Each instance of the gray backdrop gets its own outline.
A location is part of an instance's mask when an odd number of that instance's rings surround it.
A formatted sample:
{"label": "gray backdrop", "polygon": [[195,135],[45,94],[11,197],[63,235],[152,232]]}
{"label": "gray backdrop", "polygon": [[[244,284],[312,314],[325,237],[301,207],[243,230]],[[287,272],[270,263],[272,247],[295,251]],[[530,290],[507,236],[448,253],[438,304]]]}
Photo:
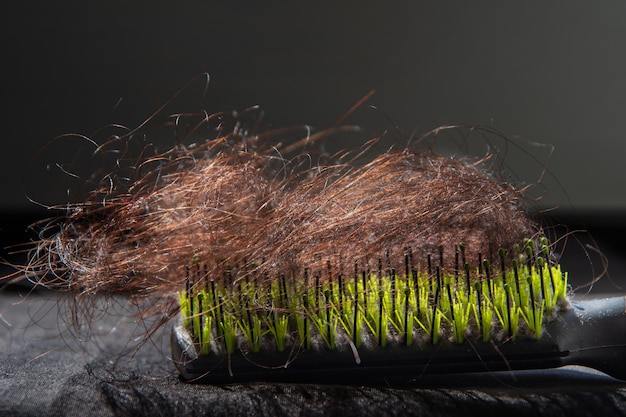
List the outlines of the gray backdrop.
{"label": "gray backdrop", "polygon": [[[257,103],[267,110],[267,121],[277,126],[302,123],[325,128],[372,88],[378,91],[370,102],[381,110],[359,120],[373,120],[375,130],[385,126],[387,115],[407,136],[414,131],[422,133],[440,124],[460,122],[491,125],[524,144],[539,142],[556,146],[548,165],[568,194],[561,193],[553,182],[543,202],[547,205],[569,205],[567,195],[576,209],[626,209],[626,128],[622,121],[626,105],[626,4],[622,2],[537,2],[505,5],[500,2],[277,2],[261,6],[253,2],[173,1],[107,1],[9,2],[1,27],[4,43],[4,134],[0,181],[3,208],[31,208],[24,194],[59,202],[63,195],[27,166],[34,153],[55,136],[66,132],[90,133],[110,122],[135,126],[188,81],[204,71],[212,75],[205,106],[209,111],[241,109]],[[536,181],[542,171],[537,164],[523,162],[516,169],[516,174],[525,181]],[[179,102],[180,110],[199,109],[200,86]],[[541,161],[546,162],[547,148],[531,147]]]}

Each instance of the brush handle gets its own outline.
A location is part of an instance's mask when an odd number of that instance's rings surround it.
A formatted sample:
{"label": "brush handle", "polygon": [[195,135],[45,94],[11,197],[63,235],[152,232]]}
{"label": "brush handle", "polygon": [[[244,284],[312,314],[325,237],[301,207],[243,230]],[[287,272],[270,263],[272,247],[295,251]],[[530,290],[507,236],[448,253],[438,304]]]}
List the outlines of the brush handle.
{"label": "brush handle", "polygon": [[546,332],[554,332],[562,351],[568,353],[563,358],[563,364],[582,365],[596,369],[621,380],[626,380],[626,296],[571,302],[572,306],[553,323],[547,323]]}
{"label": "brush handle", "polygon": [[301,350],[296,348],[286,352],[262,352],[250,354],[238,351],[231,355],[199,355],[191,338],[182,325],[175,326],[172,336],[172,350],[173,358],[183,380],[214,383],[244,381],[290,381],[324,383],[351,382],[362,383],[364,379],[406,382],[419,378],[423,375],[553,368],[565,365],[582,365],[597,369],[616,378],[626,380],[626,298],[622,297],[574,302],[554,320],[546,324],[543,337],[539,340],[519,338],[498,344],[467,340],[459,345],[445,341],[435,345],[429,344],[410,347],[394,344],[382,348],[374,344],[350,349],[350,343],[339,344],[336,350],[317,349]]}

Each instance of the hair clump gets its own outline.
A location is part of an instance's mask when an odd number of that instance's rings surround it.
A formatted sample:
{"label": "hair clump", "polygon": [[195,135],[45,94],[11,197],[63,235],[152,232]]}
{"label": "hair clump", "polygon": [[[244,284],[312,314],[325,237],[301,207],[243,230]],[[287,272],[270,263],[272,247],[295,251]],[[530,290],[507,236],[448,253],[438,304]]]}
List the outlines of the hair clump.
{"label": "hair clump", "polygon": [[[332,270],[350,272],[356,261],[363,268],[373,268],[382,256],[387,264],[400,266],[408,247],[419,265],[429,254],[454,253],[462,243],[469,258],[481,253],[486,257],[502,248],[508,249],[539,232],[539,228],[526,215],[521,191],[484,171],[482,162],[440,155],[412,148],[384,152],[368,161],[346,162],[340,156],[326,162],[304,166],[302,161],[312,160],[304,149],[289,159],[280,153],[285,130],[258,131],[243,128],[238,117],[210,116],[205,121],[219,120],[215,136],[192,148],[178,146],[162,154],[137,160],[137,168],[157,160],[156,167],[137,176],[129,186],[117,188],[111,185],[110,176],[81,203],[69,205],[64,215],[45,225],[26,271],[42,285],[83,294],[120,292],[171,301],[185,286],[190,265],[201,265],[204,277],[234,281],[251,273],[272,280],[282,274],[300,275],[305,268],[321,270],[330,266]],[[165,315],[175,315],[175,303],[169,302]]]}

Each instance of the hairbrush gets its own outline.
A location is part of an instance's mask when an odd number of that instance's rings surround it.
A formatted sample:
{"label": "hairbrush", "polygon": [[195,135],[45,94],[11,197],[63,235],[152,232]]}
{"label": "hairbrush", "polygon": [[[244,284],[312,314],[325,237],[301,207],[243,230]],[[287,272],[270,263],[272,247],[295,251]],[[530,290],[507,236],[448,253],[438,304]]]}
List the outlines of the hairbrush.
{"label": "hairbrush", "polygon": [[[65,207],[64,216],[40,225],[41,233],[25,271],[37,284],[73,292],[79,299],[98,293],[129,293],[144,306],[141,317],[156,316],[156,328],[179,315],[171,340],[173,361],[185,381],[214,382],[269,380],[336,381],[341,379],[415,377],[423,374],[489,371],[554,367],[566,364],[584,364],[625,379],[626,324],[624,298],[577,302],[568,299],[568,275],[559,267],[553,245],[525,211],[522,192],[484,168],[490,157],[478,159],[452,157],[413,147],[379,153],[368,159],[362,157],[377,147],[380,139],[371,140],[355,155],[345,153],[315,160],[305,147],[332,133],[361,131],[348,125],[310,135],[286,147],[277,137],[291,130],[257,131],[258,119],[246,124],[244,114],[202,115],[199,120],[191,115],[175,115],[167,120],[179,132],[185,125],[196,134],[202,125],[216,137],[151,155],[142,144],[140,159],[117,156],[115,170],[102,177],[86,200]],[[123,137],[117,136],[94,149],[94,155],[109,154],[112,147],[139,137],[135,131]]]}
{"label": "hairbrush", "polygon": [[463,245],[454,255],[456,268],[446,273],[440,264],[431,269],[431,259],[427,271],[415,270],[410,249],[404,254],[405,262],[402,272],[384,266],[381,258],[375,271],[360,270],[355,263],[353,273],[311,277],[306,268],[300,276],[282,276],[268,283],[258,280],[256,276],[239,281],[215,280],[204,274],[199,263],[187,269],[189,286],[180,293],[181,321],[173,330],[171,343],[173,359],[184,380],[213,383],[256,380],[323,381],[362,381],[366,378],[405,381],[432,374],[552,368],[567,365],[582,365],[594,368],[621,379],[626,378],[624,359],[626,351],[626,301],[625,297],[569,302],[566,295],[567,273],[548,263],[548,248],[543,241],[538,253],[529,239],[516,260],[506,267],[504,249],[499,251],[500,266],[494,269],[486,259],[475,268],[464,262]]}

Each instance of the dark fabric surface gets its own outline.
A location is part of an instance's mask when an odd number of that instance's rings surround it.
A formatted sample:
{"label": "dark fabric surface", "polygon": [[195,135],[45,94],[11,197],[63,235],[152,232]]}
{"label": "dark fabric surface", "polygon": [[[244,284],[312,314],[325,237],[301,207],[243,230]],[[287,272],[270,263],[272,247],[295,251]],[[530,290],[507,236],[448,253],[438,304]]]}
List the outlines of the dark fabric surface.
{"label": "dark fabric surface", "polygon": [[[168,336],[170,328],[166,328],[138,350],[128,345],[143,329],[124,300],[102,300],[100,306],[107,306],[107,313],[90,322],[90,339],[82,342],[76,337],[87,337],[87,331],[76,334],[73,327],[66,327],[69,299],[48,293],[34,293],[24,298],[24,291],[6,290],[0,292],[1,331],[0,336],[0,415],[17,416],[110,416],[169,415],[186,416],[246,415],[254,416],[297,415],[315,416],[356,415],[488,416],[581,415],[626,416],[626,384],[593,371],[580,368],[567,368],[545,371],[433,377],[418,379],[413,384],[397,387],[386,385],[385,381],[366,381],[360,386],[260,383],[217,386],[187,384],[180,381],[169,357]],[[129,354],[120,357],[122,350]]]}

